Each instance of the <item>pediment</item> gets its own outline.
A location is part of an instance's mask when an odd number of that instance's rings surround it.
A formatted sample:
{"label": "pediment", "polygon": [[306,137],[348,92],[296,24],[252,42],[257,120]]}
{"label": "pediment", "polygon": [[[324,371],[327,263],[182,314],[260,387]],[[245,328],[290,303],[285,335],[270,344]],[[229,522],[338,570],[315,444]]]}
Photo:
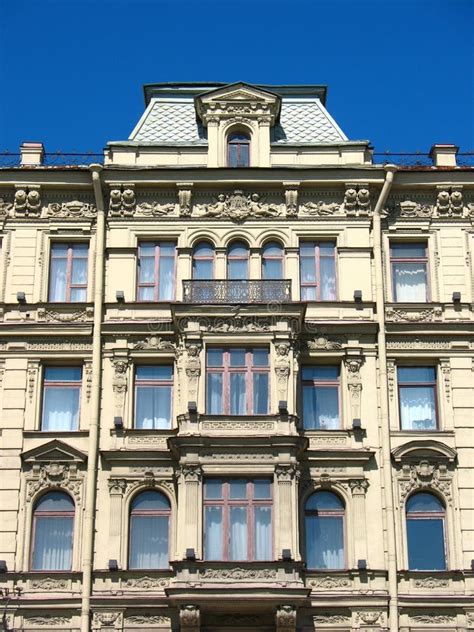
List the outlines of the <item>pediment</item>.
{"label": "pediment", "polygon": [[57,462],[66,463],[84,463],[87,459],[87,455],[81,451],[59,440],[52,440],[52,441],[32,449],[21,454],[22,460],[27,463]]}
{"label": "pediment", "polygon": [[197,115],[201,118],[204,123],[207,123],[207,117],[211,111],[213,116],[218,115],[223,117],[237,113],[236,107],[240,109],[240,113],[253,114],[269,113],[273,121],[279,116],[281,99],[278,95],[266,90],[240,82],[234,84],[230,84],[211,91],[197,97],[195,103]]}
{"label": "pediment", "polygon": [[398,447],[392,450],[392,456],[396,462],[409,461],[424,459],[453,462],[457,455],[456,451],[452,448],[441,442],[433,440],[414,440]]}

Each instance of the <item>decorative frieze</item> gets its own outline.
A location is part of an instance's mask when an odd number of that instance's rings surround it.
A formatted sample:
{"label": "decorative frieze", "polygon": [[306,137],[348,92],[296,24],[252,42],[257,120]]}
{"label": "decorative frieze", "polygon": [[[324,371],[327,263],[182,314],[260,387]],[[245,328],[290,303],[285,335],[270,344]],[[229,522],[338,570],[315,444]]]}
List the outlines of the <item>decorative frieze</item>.
{"label": "decorative frieze", "polygon": [[391,306],[385,307],[385,315],[387,320],[397,322],[428,322],[441,321],[443,313],[442,307],[437,306],[437,307],[423,309],[417,308],[412,309],[404,308],[396,308]]}
{"label": "decorative frieze", "polygon": [[136,215],[146,217],[156,217],[167,216],[176,214],[176,203],[163,203],[155,201],[150,203],[148,202],[144,202],[137,205],[136,210]]}
{"label": "decorative frieze", "polygon": [[54,626],[65,625],[70,624],[70,619],[69,617],[50,615],[46,615],[42,616],[23,617],[23,624],[26,626]]}
{"label": "decorative frieze", "polygon": [[249,568],[235,567],[233,568],[208,568],[202,569],[199,573],[200,578],[208,580],[221,580],[244,581],[267,580],[277,579],[277,570],[269,568],[259,568],[261,569]]}
{"label": "decorative frieze", "polygon": [[351,616],[347,615],[335,613],[329,613],[325,612],[317,615],[313,615],[313,622],[315,625],[322,624],[336,625],[337,624],[350,624],[351,620]]}
{"label": "decorative frieze", "polygon": [[38,322],[67,323],[92,321],[93,317],[93,307],[90,306],[83,309],[67,310],[62,311],[44,308],[38,308],[37,313],[37,318]]}
{"label": "decorative frieze", "polygon": [[127,589],[142,590],[146,591],[150,590],[163,589],[169,586],[169,578],[159,577],[141,576],[143,577],[135,577],[127,579],[126,583],[125,585]]}
{"label": "decorative frieze", "polygon": [[207,218],[229,219],[238,223],[242,222],[250,218],[254,219],[259,218],[277,217],[283,214],[283,204],[274,204],[268,203],[257,193],[246,194],[241,190],[235,190],[230,194],[219,193],[215,202],[211,204],[199,204],[195,205],[196,216]]}
{"label": "decorative frieze", "polygon": [[159,615],[148,613],[126,616],[125,623],[131,625],[145,626],[146,630],[146,626],[155,625],[170,625],[171,621],[171,617],[164,615]]}
{"label": "decorative frieze", "polygon": [[68,202],[50,203],[42,208],[42,217],[78,219],[94,219],[97,215],[97,209],[93,204],[77,200],[72,200]]}
{"label": "decorative frieze", "polygon": [[420,614],[418,615],[411,615],[409,620],[413,623],[418,624],[427,624],[431,625],[446,624],[452,624],[456,622],[456,615],[438,614]]}

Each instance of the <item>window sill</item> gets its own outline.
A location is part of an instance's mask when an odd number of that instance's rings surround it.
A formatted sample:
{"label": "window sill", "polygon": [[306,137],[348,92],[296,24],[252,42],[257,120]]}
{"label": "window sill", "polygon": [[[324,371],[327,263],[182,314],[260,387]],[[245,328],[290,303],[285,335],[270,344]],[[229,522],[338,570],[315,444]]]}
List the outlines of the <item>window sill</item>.
{"label": "window sill", "polygon": [[72,431],[58,430],[57,431],[51,430],[46,431],[40,430],[24,430],[23,435],[25,438],[54,437],[54,438],[61,437],[89,437],[89,430],[70,430]]}

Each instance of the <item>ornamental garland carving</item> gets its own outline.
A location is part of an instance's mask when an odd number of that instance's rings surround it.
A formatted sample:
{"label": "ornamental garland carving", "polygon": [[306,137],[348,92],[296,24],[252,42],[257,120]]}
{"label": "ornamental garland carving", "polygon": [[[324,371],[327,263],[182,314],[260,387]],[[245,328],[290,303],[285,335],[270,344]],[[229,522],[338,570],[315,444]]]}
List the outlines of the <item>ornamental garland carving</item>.
{"label": "ornamental garland carving", "polygon": [[272,322],[270,318],[263,318],[235,316],[234,318],[213,318],[201,319],[199,322],[200,327],[211,333],[221,333],[266,332],[270,331],[270,329]]}
{"label": "ornamental garland carving", "polygon": [[56,203],[51,203],[44,207],[43,206],[42,217],[66,218],[70,218],[74,219],[79,218],[95,218],[97,215],[97,208],[92,204],[77,200],[72,200],[68,202]]}
{"label": "ornamental garland carving", "polygon": [[401,322],[430,322],[442,320],[443,311],[441,307],[437,307],[425,309],[416,309],[412,310],[408,309],[389,307],[385,307],[385,314],[388,321]]}
{"label": "ornamental garland carving", "polygon": [[176,353],[176,344],[170,340],[164,339],[158,336],[152,335],[147,338],[143,341],[137,342],[133,347],[134,350],[166,351]]}
{"label": "ornamental garland carving", "polygon": [[432,577],[427,577],[425,578],[415,579],[414,584],[415,588],[422,588],[431,590],[439,588],[448,588],[450,584],[449,579]]}
{"label": "ornamental garland carving", "polygon": [[127,580],[126,584],[127,588],[146,590],[163,589],[169,585],[169,578],[157,578],[146,576],[142,576],[144,577],[131,578]]}
{"label": "ornamental garland carving", "polygon": [[450,402],[451,396],[451,368],[449,359],[445,360],[440,360],[440,369],[443,379],[445,389],[445,393],[447,402]]}
{"label": "ornamental garland carving", "polygon": [[131,615],[126,617],[126,623],[131,624],[145,625],[162,624],[170,624],[171,620],[169,616],[148,614],[144,613],[146,614],[140,615]]}
{"label": "ornamental garland carving", "polygon": [[350,616],[348,615],[327,613],[321,613],[313,616],[313,624],[331,624],[346,623],[344,624],[350,623]]}
{"label": "ornamental garland carving", "polygon": [[347,579],[327,576],[323,577],[312,579],[308,582],[308,585],[313,588],[329,589],[346,588],[351,586],[351,581]]}
{"label": "ornamental garland carving", "polygon": [[439,491],[450,504],[452,500],[452,482],[451,475],[445,464],[431,463],[425,459],[416,464],[412,464],[404,463],[399,474],[400,496],[400,503],[402,506],[406,498],[412,491],[419,489],[435,489]]}
{"label": "ornamental garland carving", "polygon": [[64,464],[53,462],[44,465],[34,464],[31,472],[27,478],[27,502],[30,502],[40,490],[57,488],[69,491],[80,503],[82,492],[82,478],[78,473],[76,464]]}
{"label": "ornamental garland carving", "polygon": [[357,619],[366,624],[372,625],[378,622],[381,617],[383,613],[380,611],[359,611],[356,616],[356,621]]}
{"label": "ornamental garland carving", "polygon": [[230,194],[222,193],[218,195],[215,203],[207,205],[200,204],[195,206],[197,216],[205,218],[217,218],[230,219],[235,222],[242,222],[249,218],[258,218],[275,217],[282,214],[284,204],[270,204],[265,202],[258,193],[246,194],[241,190],[236,190]]}
{"label": "ornamental garland carving", "polygon": [[203,430],[274,430],[274,421],[254,421],[250,422],[246,421],[203,421],[202,426]]}
{"label": "ornamental garland carving", "polygon": [[121,626],[122,622],[123,614],[120,612],[107,612],[93,612],[92,626],[93,630],[100,630],[104,626],[108,627],[111,626],[118,627],[116,626]]}
{"label": "ornamental garland carving", "polygon": [[33,625],[44,626],[48,625],[52,626],[57,625],[64,625],[70,623],[70,618],[66,617],[50,615],[44,615],[46,616],[25,617],[23,620],[24,624],[29,625]]}
{"label": "ornamental garland carving", "polygon": [[38,308],[37,313],[37,317],[38,321],[67,323],[74,322],[83,322],[92,320],[93,316],[93,306],[82,309],[71,311],[60,311],[43,308]]}
{"label": "ornamental garland carving", "polygon": [[447,624],[456,622],[456,616],[450,615],[420,614],[422,615],[418,615],[410,616],[410,620],[415,623],[430,624]]}
{"label": "ornamental garland carving", "polygon": [[229,580],[268,580],[277,578],[277,573],[276,569],[270,569],[266,568],[260,569],[246,569],[239,567],[229,569],[215,569],[209,568],[201,570],[199,574],[200,578],[206,579]]}
{"label": "ornamental garland carving", "polygon": [[45,578],[31,579],[31,589],[48,591],[52,592],[56,591],[69,590],[69,580],[65,579],[60,579],[48,577]]}
{"label": "ornamental garland carving", "polygon": [[400,210],[400,217],[417,218],[428,218],[432,217],[434,211],[432,206],[428,205],[424,205],[408,200],[399,203]]}

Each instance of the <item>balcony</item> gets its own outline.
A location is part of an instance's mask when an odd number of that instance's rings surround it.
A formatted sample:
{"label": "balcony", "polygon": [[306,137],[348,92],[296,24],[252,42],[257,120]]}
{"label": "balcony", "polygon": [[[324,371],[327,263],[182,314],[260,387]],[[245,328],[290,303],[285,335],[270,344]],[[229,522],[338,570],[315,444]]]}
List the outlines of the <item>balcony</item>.
{"label": "balcony", "polygon": [[238,303],[242,304],[257,303],[267,303],[274,304],[291,302],[291,280],[189,280],[183,282],[183,303],[206,304]]}

